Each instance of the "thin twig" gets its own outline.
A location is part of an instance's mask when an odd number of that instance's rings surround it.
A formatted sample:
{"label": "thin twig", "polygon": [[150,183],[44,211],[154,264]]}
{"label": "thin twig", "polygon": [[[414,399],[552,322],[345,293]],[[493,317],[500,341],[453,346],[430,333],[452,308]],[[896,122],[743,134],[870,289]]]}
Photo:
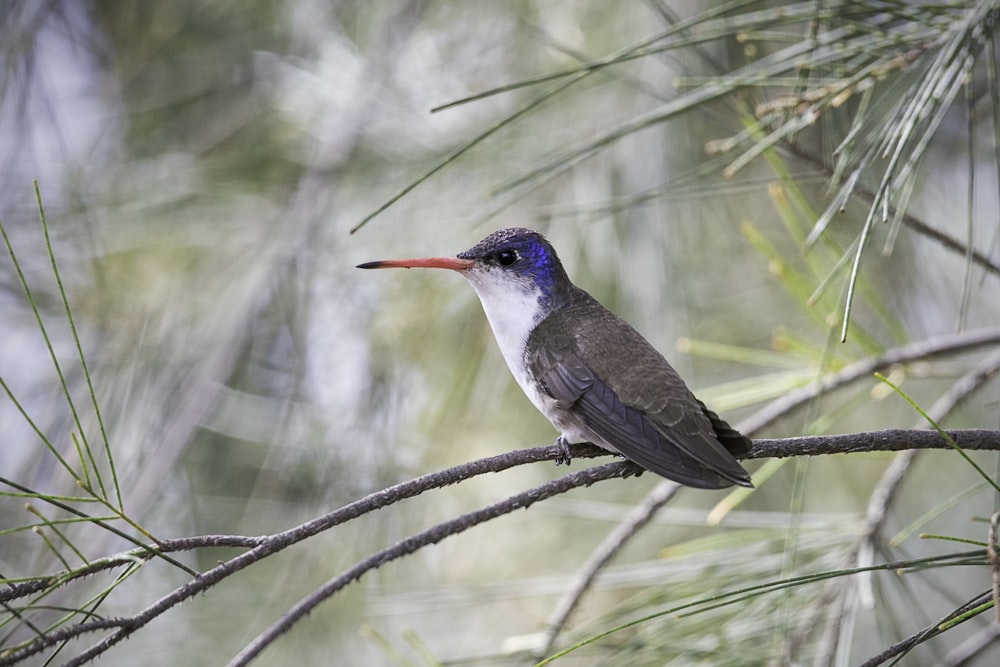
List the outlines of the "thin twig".
{"label": "thin twig", "polygon": [[682,486],[669,480],[663,480],[637,505],[622,520],[591,553],[578,572],[568,590],[558,602],[550,618],[544,644],[538,657],[542,657],[550,653],[559,635],[584,594],[589,590],[601,569],[620,551],[629,540],[651,521],[658,511],[674,497]]}
{"label": "thin twig", "polygon": [[[93,619],[48,633],[0,656],[0,667],[16,664],[60,642],[111,627],[117,630],[65,664],[79,665],[101,654],[176,605],[210,588],[218,582],[264,558],[346,521],[434,488],[438,488],[489,472],[497,472],[519,465],[556,459],[561,455],[558,447],[552,445],[515,451],[471,462],[423,476],[382,490],[332,512],[285,531],[257,538],[217,535],[164,541],[162,545],[150,545],[145,550],[174,551],[229,543],[242,545],[259,539],[256,546],[199,575],[134,615],[115,619]],[[570,484],[586,486],[599,480],[636,474],[636,466],[628,461],[616,461],[583,470],[521,493],[505,501],[430,529],[360,563],[323,587],[332,594],[370,569],[428,543],[442,539],[459,527],[479,523],[504,507],[516,508],[567,490]],[[935,431],[890,430],[832,436],[810,436],[780,440],[757,440],[746,458],[782,457],[913,449],[951,449],[951,445]],[[1000,431],[970,429],[945,431],[962,448],[970,450],[1000,450]],[[591,458],[609,454],[593,445],[573,445],[570,452],[574,458]]]}
{"label": "thin twig", "polygon": [[938,356],[1000,343],[1000,327],[970,330],[962,333],[941,335],[888,350],[883,354],[863,359],[846,366],[836,373],[824,377],[815,383],[789,392],[780,398],[773,401],[740,424],[745,432],[757,432],[791,410],[825,393],[863,377],[869,376],[878,370],[916,360],[925,360]]}
{"label": "thin twig", "polygon": [[893,658],[904,655],[917,645],[943,632],[942,627],[948,622],[984,605],[990,600],[991,594],[987,593],[970,601],[951,612],[942,620],[929,625],[893,645],[862,663],[858,667],[876,667]]}
{"label": "thin twig", "polygon": [[984,627],[954,648],[939,662],[939,667],[966,667],[973,664],[972,661],[982,652],[988,648],[995,646],[1000,636],[1000,624],[992,623]]}
{"label": "thin twig", "polygon": [[[259,538],[255,547],[197,576],[136,614],[110,622],[89,620],[38,637],[23,646],[0,655],[0,667],[15,664],[59,642],[110,627],[116,627],[117,631],[86,651],[86,656],[95,657],[171,608],[229,576],[270,555],[337,525],[428,490],[459,482],[484,473],[501,471],[519,465],[558,458],[559,450],[555,445],[515,451],[471,462],[433,473],[389,487],[315,519],[285,531]],[[184,538],[177,540],[165,540],[163,544],[147,548],[160,550],[191,549],[197,546],[216,546],[230,539],[236,542],[248,539],[240,536],[207,536],[200,538]],[[572,451],[578,459],[603,454],[602,450],[591,447],[577,447]],[[102,569],[119,565],[113,562]]]}
{"label": "thin twig", "polygon": [[[822,595],[813,602],[792,634],[775,664],[792,664],[806,639],[813,631],[824,609],[830,611],[826,615],[831,621],[820,640],[814,660],[814,665],[830,664],[834,654],[834,647],[839,635],[839,621],[842,617],[842,610],[853,586],[858,584],[859,576],[833,580],[826,586]],[[864,528],[845,558],[845,567],[860,567],[862,554],[874,554],[875,542],[898,490],[919,453],[919,450],[909,450],[897,456],[884,472],[869,498]],[[1000,371],[1000,351],[991,355],[975,368],[957,380],[929,409],[928,413],[935,422],[940,422],[987,380]]]}
{"label": "thin twig", "polygon": [[635,474],[636,466],[630,463],[614,462],[585,469],[556,479],[537,487],[443,523],[401,541],[389,548],[372,555],[332,579],[295,605],[277,621],[260,634],[229,662],[227,667],[240,667],[246,665],[320,603],[367,572],[393,560],[408,554],[486,521],[519,509],[530,507],[534,503],[579,487],[591,485],[599,481]]}

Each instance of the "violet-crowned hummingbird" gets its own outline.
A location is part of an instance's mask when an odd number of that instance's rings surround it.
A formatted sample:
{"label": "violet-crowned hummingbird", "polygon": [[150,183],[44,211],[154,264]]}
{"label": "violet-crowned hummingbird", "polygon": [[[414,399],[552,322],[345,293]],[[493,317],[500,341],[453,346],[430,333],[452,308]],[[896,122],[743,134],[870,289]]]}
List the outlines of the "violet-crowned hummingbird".
{"label": "violet-crowned hummingbird", "polygon": [[460,272],[476,290],[503,356],[524,393],[561,433],[557,443],[563,453],[560,462],[569,462],[569,443],[586,441],[619,454],[646,469],[688,486],[715,489],[737,484],[752,487],[751,478],[734,457],[748,453],[751,442],[698,400],[666,359],[629,324],[603,307],[597,300],[571,282],[552,246],[541,234],[521,227],[495,231],[470,249],[453,257],[374,261],[362,264],[357,268],[443,268]]}

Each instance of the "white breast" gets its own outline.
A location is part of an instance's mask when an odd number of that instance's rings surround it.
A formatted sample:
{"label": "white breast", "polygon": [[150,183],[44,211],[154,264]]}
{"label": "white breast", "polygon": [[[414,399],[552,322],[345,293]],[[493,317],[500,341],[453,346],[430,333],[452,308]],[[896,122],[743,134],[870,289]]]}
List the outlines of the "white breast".
{"label": "white breast", "polygon": [[558,405],[554,399],[540,391],[538,386],[528,374],[525,359],[525,351],[528,337],[545,315],[539,301],[542,293],[531,280],[519,281],[488,271],[470,271],[463,274],[476,290],[501,352],[513,376],[525,394],[540,412],[547,417],[569,442],[590,441],[603,446],[612,451],[616,450],[598,439],[584,425]]}
{"label": "white breast", "polygon": [[532,281],[520,281],[506,280],[492,271],[468,271],[463,274],[476,290],[501,352],[516,381],[536,406],[542,409],[537,400],[534,386],[529,380],[524,359],[525,347],[530,334],[544,316],[539,303],[541,292]]}
{"label": "white breast", "polygon": [[524,393],[540,412],[549,419],[567,443],[590,442],[612,452],[618,452],[617,448],[592,431],[583,420],[541,390],[540,386],[528,373],[525,357],[527,342],[531,333],[547,314],[540,301],[543,293],[529,276],[523,278],[488,267],[476,266],[462,273],[477,292],[501,352],[511,372]]}

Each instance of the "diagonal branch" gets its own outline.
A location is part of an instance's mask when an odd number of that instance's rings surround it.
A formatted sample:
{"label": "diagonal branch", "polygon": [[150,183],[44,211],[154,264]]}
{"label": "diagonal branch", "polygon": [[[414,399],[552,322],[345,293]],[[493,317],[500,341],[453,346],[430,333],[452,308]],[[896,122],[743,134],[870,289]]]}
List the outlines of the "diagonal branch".
{"label": "diagonal branch", "polygon": [[[859,583],[857,577],[832,580],[823,592],[807,609],[795,630],[791,634],[776,662],[783,665],[795,663],[798,652],[815,627],[824,610],[829,610],[827,616],[831,621],[821,640],[814,664],[831,664],[843,609],[851,589]],[[920,450],[908,450],[895,458],[887,468],[871,493],[866,513],[865,526],[845,558],[845,567],[861,567],[862,554],[869,555],[874,552],[874,543],[884,523],[891,505],[912,464],[917,458]],[[971,371],[960,378],[928,409],[928,414],[936,423],[943,419],[987,380],[1000,372],[1000,352],[996,352]]]}
{"label": "diagonal branch", "polygon": [[971,330],[954,334],[945,334],[887,350],[884,354],[863,359],[846,366],[836,373],[823,377],[813,384],[791,391],[768,404],[741,423],[741,431],[752,433],[757,432],[791,410],[827,392],[888,367],[916,360],[925,360],[947,354],[952,354],[990,345],[1000,344],[1000,326]]}
{"label": "diagonal branch", "polygon": [[916,632],[886,649],[862,663],[859,667],[876,667],[891,659],[905,655],[916,646],[943,632],[943,628],[951,621],[955,620],[979,607],[986,605],[991,600],[991,593],[986,593],[968,602],[950,613],[944,618]]}
{"label": "diagonal branch", "polygon": [[[114,619],[93,619],[53,631],[0,655],[0,667],[16,664],[56,644],[94,632],[111,629],[115,630],[65,664],[70,666],[83,664],[106,651],[175,606],[262,559],[337,525],[431,489],[438,488],[489,472],[497,472],[519,465],[557,459],[561,452],[555,444],[514,451],[436,472],[384,489],[313,520],[279,533],[257,537],[213,535],[169,540],[130,552],[133,558],[147,558],[155,552],[175,552],[208,546],[257,544],[253,548],[217,565],[133,615]],[[636,465],[620,460],[585,469],[520,493],[508,499],[428,529],[366,559],[329,582],[283,617],[255,642],[253,650],[257,653],[290,627],[303,614],[373,568],[492,518],[577,487],[590,485],[598,481],[637,474]],[[914,449],[951,449],[950,444],[934,431],[910,430],[889,430],[831,436],[809,436],[786,439],[762,439],[755,441],[747,458],[783,457]],[[970,450],[1000,450],[1000,431],[969,429],[945,431],[962,448]],[[609,455],[604,450],[590,445],[571,445],[573,458],[591,458]],[[60,575],[53,575],[48,584],[55,585]],[[123,564],[113,561],[108,568]]]}
{"label": "diagonal branch", "polygon": [[[153,553],[187,550],[205,546],[244,546],[251,542],[257,546],[203,573],[132,616],[118,619],[89,620],[36,637],[28,643],[0,654],[0,667],[15,664],[65,640],[113,627],[118,629],[86,652],[91,658],[102,653],[165,612],[191,597],[210,588],[216,583],[264,558],[337,525],[431,489],[438,488],[489,472],[497,472],[519,465],[558,458],[559,450],[555,445],[515,451],[467,463],[401,483],[374,493],[322,516],[282,532],[255,538],[216,535],[168,540],[154,546],[134,550],[128,554],[130,563],[136,558],[149,558]],[[70,578],[64,573],[43,578],[44,588],[94,573],[98,569],[109,569],[123,564],[113,558],[95,568],[89,568]],[[580,458],[605,454],[601,449],[589,448],[578,453]],[[21,589],[8,589],[23,594],[34,592],[28,581]]]}
{"label": "diagonal branch", "polygon": [[[942,247],[964,257],[968,257],[986,271],[995,275],[1000,275],[1000,265],[994,259],[980,251],[969,247],[964,243],[943,231],[931,226],[906,210],[900,211],[891,203],[886,203],[886,210],[889,217],[893,218],[898,216],[901,223],[919,234],[939,243]],[[809,163],[819,170],[831,174],[829,166],[820,159],[804,150],[799,145],[792,142],[787,142],[782,145],[782,150],[793,154],[796,158]],[[864,198],[869,207],[875,205],[877,195],[860,181],[854,187],[854,192]]]}
{"label": "diagonal branch", "polygon": [[579,570],[569,589],[559,601],[549,620],[548,627],[539,657],[550,654],[556,640],[585,593],[589,590],[601,569],[605,567],[633,536],[649,523],[660,509],[674,498],[682,487],[674,481],[663,480],[637,505],[622,520],[591,553]]}
{"label": "diagonal branch", "polygon": [[229,662],[227,667],[240,667],[248,664],[267,647],[319,604],[366,573],[390,561],[412,553],[425,546],[433,544],[481,523],[581,486],[589,486],[599,481],[636,474],[636,466],[628,462],[614,462],[585,469],[562,477],[504,500],[440,524],[400,542],[365,559],[332,579],[296,604],[277,621],[260,634]]}

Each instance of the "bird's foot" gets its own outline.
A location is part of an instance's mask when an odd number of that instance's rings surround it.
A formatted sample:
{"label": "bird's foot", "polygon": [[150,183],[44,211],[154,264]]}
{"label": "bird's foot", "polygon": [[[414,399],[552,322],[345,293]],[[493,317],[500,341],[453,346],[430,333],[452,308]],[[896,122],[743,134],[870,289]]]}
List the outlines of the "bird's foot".
{"label": "bird's foot", "polygon": [[626,466],[623,471],[621,476],[624,478],[641,476],[647,470],[641,466],[623,457],[622,458]]}
{"label": "bird's foot", "polygon": [[563,436],[561,436],[556,440],[555,445],[558,449],[557,455],[555,459],[555,465],[570,465],[572,460],[569,444]]}

